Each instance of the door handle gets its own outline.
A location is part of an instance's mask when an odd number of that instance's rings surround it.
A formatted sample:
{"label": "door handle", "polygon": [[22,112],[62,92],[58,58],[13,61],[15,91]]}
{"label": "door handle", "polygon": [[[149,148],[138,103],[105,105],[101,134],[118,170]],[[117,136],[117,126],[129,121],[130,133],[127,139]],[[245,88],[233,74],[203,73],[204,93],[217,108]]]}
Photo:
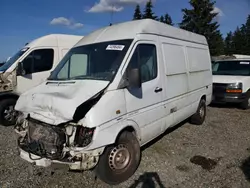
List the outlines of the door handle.
{"label": "door handle", "polygon": [[173,113],[177,111],[177,107],[175,107],[171,109],[170,112],[171,113]]}
{"label": "door handle", "polygon": [[157,93],[162,91],[164,89],[157,87],[156,86],[155,92]]}

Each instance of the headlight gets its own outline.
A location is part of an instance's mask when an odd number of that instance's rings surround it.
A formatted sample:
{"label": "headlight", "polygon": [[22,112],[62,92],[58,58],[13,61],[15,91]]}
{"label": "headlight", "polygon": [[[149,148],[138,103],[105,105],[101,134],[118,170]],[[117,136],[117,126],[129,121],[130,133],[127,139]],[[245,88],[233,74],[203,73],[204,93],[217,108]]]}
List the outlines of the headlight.
{"label": "headlight", "polygon": [[92,139],[95,129],[96,128],[90,128],[79,126],[78,126],[76,130],[76,133],[74,141],[74,145],[78,147],[85,147],[91,143]]}
{"label": "headlight", "polygon": [[235,89],[242,89],[242,83],[231,83],[233,84],[229,84],[227,88],[230,89],[230,88]]}
{"label": "headlight", "polygon": [[243,89],[242,83],[231,83],[233,84],[229,84],[227,87],[226,92],[229,93],[242,93],[242,87]]}

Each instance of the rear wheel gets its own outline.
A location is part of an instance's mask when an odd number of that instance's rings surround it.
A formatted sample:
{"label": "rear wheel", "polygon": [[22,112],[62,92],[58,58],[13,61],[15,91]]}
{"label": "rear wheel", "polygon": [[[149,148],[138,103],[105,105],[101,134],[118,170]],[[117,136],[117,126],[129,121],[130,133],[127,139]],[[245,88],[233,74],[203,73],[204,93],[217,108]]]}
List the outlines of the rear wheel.
{"label": "rear wheel", "polygon": [[0,101],[0,124],[4,126],[8,126],[13,125],[15,124],[18,116],[18,112],[16,110],[15,112],[14,106],[15,108],[16,100],[14,99],[2,99],[4,100]]}
{"label": "rear wheel", "polygon": [[201,99],[201,100],[198,107],[197,111],[192,117],[191,115],[190,122],[191,124],[200,125],[202,125],[204,123],[206,115],[206,101],[203,99]]}
{"label": "rear wheel", "polygon": [[137,169],[139,165],[141,157],[141,155],[140,146],[138,141],[134,134],[130,132],[123,132],[118,139],[118,140],[115,145],[107,147],[101,157],[95,169],[96,174],[98,178],[108,184],[113,185],[121,183],[125,181],[131,177]]}

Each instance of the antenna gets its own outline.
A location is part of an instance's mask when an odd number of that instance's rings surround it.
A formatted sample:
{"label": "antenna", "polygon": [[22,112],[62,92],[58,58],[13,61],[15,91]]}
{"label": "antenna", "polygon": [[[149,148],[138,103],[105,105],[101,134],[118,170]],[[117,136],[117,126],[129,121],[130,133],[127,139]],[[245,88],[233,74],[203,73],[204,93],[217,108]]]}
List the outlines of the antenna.
{"label": "antenna", "polygon": [[110,24],[110,26],[112,26],[113,20],[114,8],[114,4],[112,4],[112,5],[111,9],[112,7],[111,11]]}

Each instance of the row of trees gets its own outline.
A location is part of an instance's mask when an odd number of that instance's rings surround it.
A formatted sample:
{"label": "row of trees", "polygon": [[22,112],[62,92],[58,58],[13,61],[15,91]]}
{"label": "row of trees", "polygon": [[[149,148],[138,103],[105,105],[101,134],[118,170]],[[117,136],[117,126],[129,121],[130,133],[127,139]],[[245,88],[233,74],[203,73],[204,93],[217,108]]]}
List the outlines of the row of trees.
{"label": "row of trees", "polygon": [[249,15],[245,24],[244,23],[241,27],[237,27],[235,31],[233,32],[229,32],[226,37],[225,40],[225,54],[231,55],[232,54],[245,54],[250,55],[250,15]]}
{"label": "row of trees", "polygon": [[[233,32],[229,32],[224,40],[221,33],[219,29],[220,25],[216,20],[218,13],[214,12],[214,8],[216,2],[211,0],[190,0],[189,2],[192,8],[190,9],[182,9],[183,17],[182,22],[177,24],[180,28],[199,34],[204,35],[207,39],[210,48],[210,52],[212,56],[220,55],[227,54],[225,55],[238,54],[250,54],[250,14],[246,23],[241,26],[243,27],[238,28]],[[137,5],[133,16],[133,20],[145,19],[147,18],[156,20],[170,25],[174,25],[171,16],[167,13],[164,15],[158,17],[153,11],[153,4],[151,0],[149,0],[146,5],[143,12],[141,10],[140,5]]]}
{"label": "row of trees", "polygon": [[133,18],[133,20],[147,19],[147,18],[156,20],[161,22],[164,23],[171,25],[174,25],[172,21],[172,19],[170,15],[166,13],[166,14],[159,17],[154,14],[152,8],[153,10],[153,5],[151,1],[152,0],[148,1],[146,5],[143,13],[141,12],[140,5],[138,5],[136,6]]}

